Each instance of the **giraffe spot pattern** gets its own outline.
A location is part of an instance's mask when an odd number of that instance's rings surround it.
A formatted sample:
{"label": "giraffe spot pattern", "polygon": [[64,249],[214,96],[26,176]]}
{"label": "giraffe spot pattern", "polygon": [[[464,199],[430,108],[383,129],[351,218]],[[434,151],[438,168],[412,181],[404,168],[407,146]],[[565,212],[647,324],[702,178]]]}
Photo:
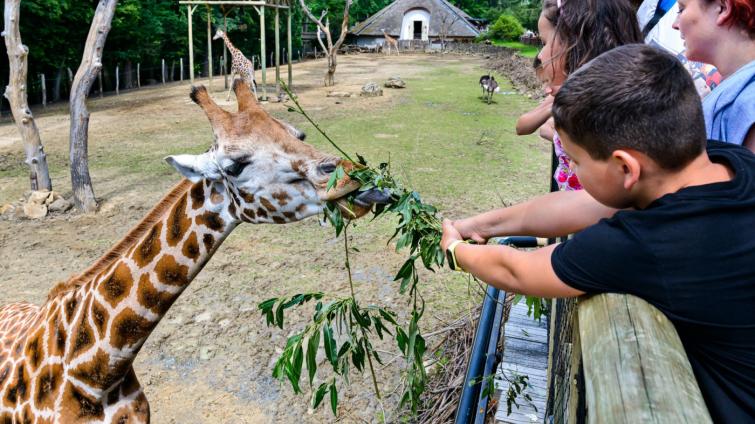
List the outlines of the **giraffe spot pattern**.
{"label": "giraffe spot pattern", "polygon": [[101,349],[98,349],[92,360],[81,364],[76,368],[70,371],[71,375],[82,382],[92,387],[96,387],[109,388],[115,384],[122,376],[124,366],[131,366],[127,363],[122,363],[110,364],[110,356]]}
{"label": "giraffe spot pattern", "polygon": [[176,286],[186,286],[189,282],[188,275],[189,267],[178,263],[177,263],[174,257],[170,255],[163,255],[155,266],[154,270],[159,281],[164,284]]}
{"label": "giraffe spot pattern", "polygon": [[175,246],[180,242],[192,223],[186,214],[186,205],[187,201],[186,197],[183,197],[178,200],[172,209],[169,215],[166,226],[166,240],[169,246]]}
{"label": "giraffe spot pattern", "polygon": [[148,274],[144,274],[140,280],[138,288],[138,300],[141,305],[155,313],[161,315],[167,311],[178,296],[165,292],[160,292],[150,282]]}
{"label": "giraffe spot pattern", "polygon": [[36,333],[26,342],[26,346],[25,351],[26,356],[29,360],[30,369],[33,371],[37,369],[44,356],[43,346],[42,342],[44,335],[44,328],[40,327]]}
{"label": "giraffe spot pattern", "polygon": [[111,345],[118,349],[122,349],[127,346],[133,346],[143,341],[157,324],[142,317],[130,309],[125,309],[113,319],[111,330]]}
{"label": "giraffe spot pattern", "polygon": [[215,231],[221,231],[224,226],[224,220],[220,216],[220,215],[214,212],[207,211],[202,214],[196,217],[196,221],[198,225],[202,225],[207,227]]}
{"label": "giraffe spot pattern", "polygon": [[130,292],[133,284],[133,279],[129,268],[125,263],[120,263],[110,275],[106,277],[104,281],[99,286],[99,292],[108,303],[113,307],[120,303]]}
{"label": "giraffe spot pattern", "polygon": [[105,337],[106,332],[106,328],[109,315],[108,311],[101,305],[95,301],[92,302],[91,310],[92,318],[94,322],[99,338],[102,339]]}
{"label": "giraffe spot pattern", "polygon": [[36,384],[36,392],[34,397],[35,405],[38,409],[51,409],[54,407],[55,399],[55,394],[58,390],[62,380],[63,369],[61,364],[49,364],[40,371]]}
{"label": "giraffe spot pattern", "polygon": [[205,201],[204,188],[204,184],[200,181],[192,186],[189,193],[192,201],[192,209],[197,209],[203,206]]}
{"label": "giraffe spot pattern", "polygon": [[207,252],[211,252],[215,242],[215,239],[209,234],[204,234],[203,237],[203,243]]}
{"label": "giraffe spot pattern", "polygon": [[150,263],[159,253],[161,248],[160,235],[162,228],[162,222],[159,222],[152,228],[150,232],[140,244],[134,252],[132,258],[139,266],[143,267]]}
{"label": "giraffe spot pattern", "polygon": [[102,404],[95,399],[91,398],[71,383],[67,383],[64,388],[63,401],[68,407],[62,410],[61,418],[61,422],[75,422],[83,419],[96,420],[102,420],[104,417],[104,412]]}
{"label": "giraffe spot pattern", "polygon": [[270,212],[273,212],[277,211],[276,207],[266,198],[262,198],[261,197],[260,202],[265,209]]}
{"label": "giraffe spot pattern", "polygon": [[290,195],[284,191],[278,191],[280,192],[273,193],[272,196],[277,202],[280,206],[285,206],[291,199]]}
{"label": "giraffe spot pattern", "polygon": [[192,232],[187,238],[182,249],[183,255],[192,260],[196,263],[199,258],[200,254],[200,250],[196,232]]}

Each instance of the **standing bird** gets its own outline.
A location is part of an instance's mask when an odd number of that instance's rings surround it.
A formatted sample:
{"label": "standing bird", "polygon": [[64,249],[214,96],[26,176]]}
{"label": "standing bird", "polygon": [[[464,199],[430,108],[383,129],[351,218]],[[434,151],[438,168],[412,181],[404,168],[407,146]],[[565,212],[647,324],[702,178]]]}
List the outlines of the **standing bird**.
{"label": "standing bird", "polygon": [[500,87],[494,77],[490,75],[480,77],[480,84],[482,88],[483,92],[483,99],[484,97],[489,105],[492,101],[492,97],[494,93],[498,93],[500,91]]}

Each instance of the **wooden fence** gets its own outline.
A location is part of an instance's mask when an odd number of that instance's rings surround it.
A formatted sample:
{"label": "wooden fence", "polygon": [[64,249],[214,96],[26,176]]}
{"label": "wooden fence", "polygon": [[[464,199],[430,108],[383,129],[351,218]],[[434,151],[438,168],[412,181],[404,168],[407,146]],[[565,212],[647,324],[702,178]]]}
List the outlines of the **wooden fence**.
{"label": "wooden fence", "polygon": [[554,301],[550,321],[549,389],[546,422],[561,423],[668,423],[685,422],[708,423],[712,422],[683,347],[673,325],[661,312],[646,302],[632,295],[604,294],[585,298]]}

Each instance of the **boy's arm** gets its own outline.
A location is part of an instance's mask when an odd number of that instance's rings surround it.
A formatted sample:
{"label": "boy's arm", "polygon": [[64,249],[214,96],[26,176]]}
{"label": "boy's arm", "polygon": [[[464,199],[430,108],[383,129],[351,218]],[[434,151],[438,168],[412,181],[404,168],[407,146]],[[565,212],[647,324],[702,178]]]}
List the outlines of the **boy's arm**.
{"label": "boy's arm", "polygon": [[520,116],[517,121],[516,126],[516,131],[517,135],[532,134],[550,118],[554,96],[549,95],[540,104],[530,111]]}
{"label": "boy's arm", "polygon": [[577,191],[565,191],[549,193],[510,207],[493,210],[468,218],[454,221],[453,225],[463,239],[471,239],[479,243],[485,242],[488,238],[500,236],[525,235],[550,238],[563,236],[580,231],[585,228],[596,223],[601,219],[613,216],[616,210],[603,205],[593,198],[584,190]]}
{"label": "boy's arm", "polygon": [[[533,251],[520,251],[509,247],[497,245],[471,245],[462,243],[457,245],[454,251],[457,262],[463,269],[483,281],[508,293],[515,293],[549,298],[558,297],[575,297],[585,293],[573,288],[561,281],[554,271],[551,262],[551,255],[556,245],[550,246]],[[441,248],[446,249],[458,236],[449,221],[445,221],[443,239],[441,243]]]}

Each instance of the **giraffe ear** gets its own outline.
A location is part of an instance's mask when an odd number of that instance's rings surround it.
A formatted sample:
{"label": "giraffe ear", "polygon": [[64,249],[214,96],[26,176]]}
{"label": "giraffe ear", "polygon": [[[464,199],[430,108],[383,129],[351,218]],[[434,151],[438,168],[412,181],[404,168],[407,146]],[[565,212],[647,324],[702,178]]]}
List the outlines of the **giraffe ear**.
{"label": "giraffe ear", "polygon": [[221,174],[215,161],[212,160],[209,153],[205,153],[198,155],[185,154],[165,157],[165,161],[174,167],[185,177],[195,183],[203,179],[214,181],[221,179]]}

